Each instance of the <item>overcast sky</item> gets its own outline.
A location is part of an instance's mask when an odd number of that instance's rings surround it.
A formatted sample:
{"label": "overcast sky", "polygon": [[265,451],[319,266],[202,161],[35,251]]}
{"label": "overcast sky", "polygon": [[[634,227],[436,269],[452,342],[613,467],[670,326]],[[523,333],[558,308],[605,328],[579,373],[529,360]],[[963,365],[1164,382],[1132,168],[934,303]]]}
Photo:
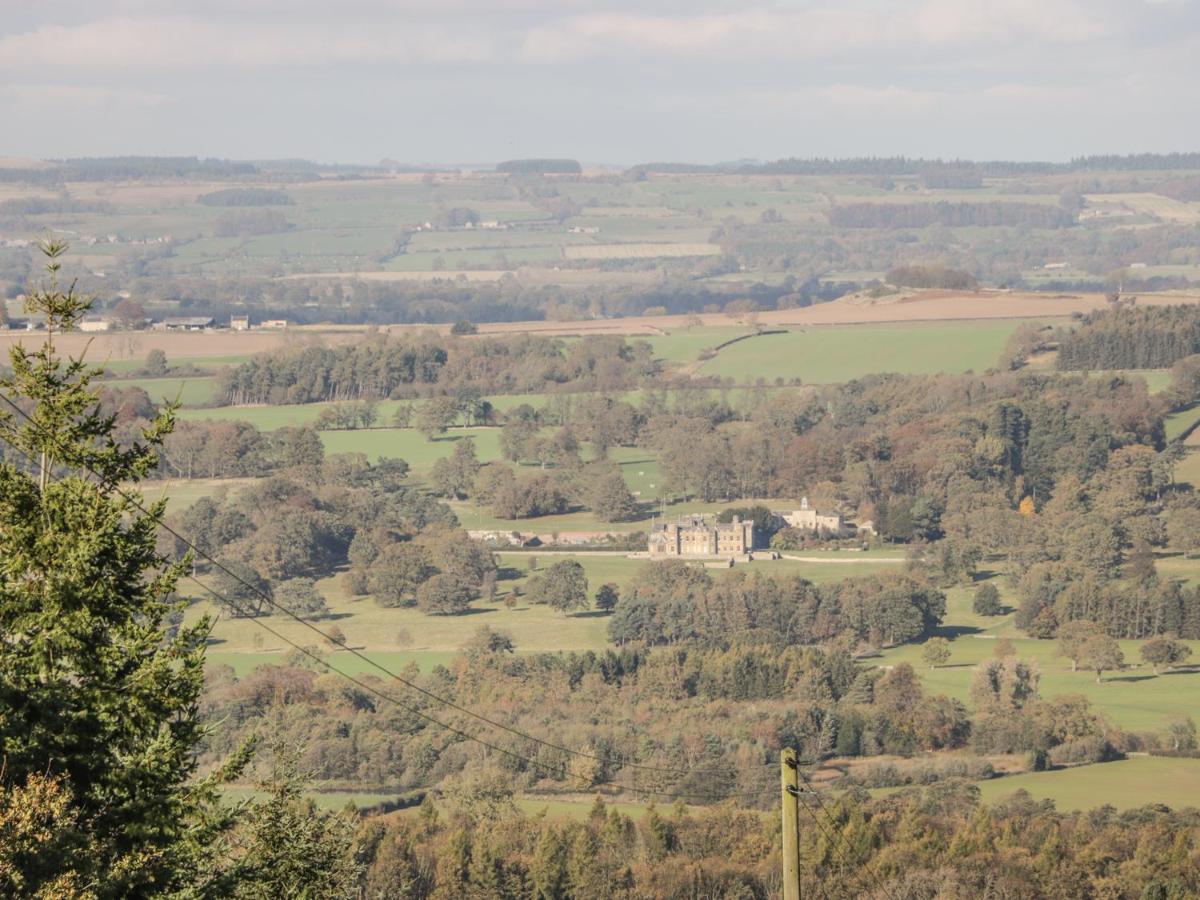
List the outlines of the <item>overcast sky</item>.
{"label": "overcast sky", "polygon": [[384,156],[406,161],[481,162],[524,156],[560,156],[621,164],[655,160],[711,162],[743,158],[880,155],[1061,160],[1085,153],[1200,150],[1200,0],[824,0],[783,2],[700,0],[439,0],[62,0],[32,3],[0,0],[0,155],[53,157],[125,154],[170,154],[252,158],[289,157],[372,164]]}

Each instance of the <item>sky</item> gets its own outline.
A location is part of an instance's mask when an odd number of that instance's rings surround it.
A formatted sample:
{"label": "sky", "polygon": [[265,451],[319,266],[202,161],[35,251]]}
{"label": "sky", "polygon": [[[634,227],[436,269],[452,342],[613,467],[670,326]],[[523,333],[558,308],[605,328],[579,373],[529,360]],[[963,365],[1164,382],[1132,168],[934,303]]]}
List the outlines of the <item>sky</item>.
{"label": "sky", "polygon": [[193,155],[243,159],[304,158],[323,162],[374,163],[385,157],[407,162],[484,163],[517,157],[548,156],[619,165],[651,161],[711,162],[790,157],[896,155],[973,159],[1066,160],[1075,155],[1200,149],[1200,0],[825,0],[781,2],[701,0],[438,0],[60,0],[34,3],[0,0],[0,156]]}

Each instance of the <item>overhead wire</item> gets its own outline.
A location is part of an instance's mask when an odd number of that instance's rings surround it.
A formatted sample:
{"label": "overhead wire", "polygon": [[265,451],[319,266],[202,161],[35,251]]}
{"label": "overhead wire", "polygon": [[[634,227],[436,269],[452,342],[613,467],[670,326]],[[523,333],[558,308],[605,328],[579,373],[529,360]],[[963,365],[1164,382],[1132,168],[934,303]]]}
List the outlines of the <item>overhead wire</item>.
{"label": "overhead wire", "polygon": [[[896,900],[895,896],[868,860],[856,864],[847,859],[837,839],[821,822],[814,811],[805,803],[799,801],[797,805],[808,813],[817,827],[826,838],[833,853],[840,857],[844,865],[857,866],[867,873],[875,886],[890,900]],[[836,822],[821,797],[820,793],[813,785],[811,779],[797,763],[797,774],[809,790],[800,792],[801,796],[811,796],[830,825],[836,828]]]}

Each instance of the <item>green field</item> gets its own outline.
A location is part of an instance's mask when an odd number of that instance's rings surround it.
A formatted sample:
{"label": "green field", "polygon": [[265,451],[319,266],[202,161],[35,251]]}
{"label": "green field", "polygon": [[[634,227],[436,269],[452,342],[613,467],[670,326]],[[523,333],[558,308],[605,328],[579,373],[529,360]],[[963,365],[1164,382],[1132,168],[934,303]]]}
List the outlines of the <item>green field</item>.
{"label": "green field", "polygon": [[[648,530],[655,517],[661,516],[664,508],[651,502],[643,502],[639,517],[631,521],[605,522],[597,518],[593,512],[585,509],[558,515],[551,515],[522,519],[504,519],[493,516],[488,508],[479,506],[470,501],[462,502],[455,501],[450,504],[457,514],[462,525],[469,530],[530,532],[540,534],[548,534],[577,531],[596,531],[617,533]],[[688,513],[718,513],[725,508],[749,505],[754,501],[708,503],[679,501],[665,505],[665,512],[668,517]],[[632,477],[631,489],[638,479],[647,480],[652,476],[638,474],[649,470],[636,463],[634,467],[622,466],[628,482]],[[787,506],[785,501],[771,501],[772,505]]]}
{"label": "green field", "polygon": [[712,326],[698,327],[671,333],[666,335],[635,339],[648,341],[654,349],[655,357],[673,363],[685,363],[697,360],[702,351],[713,348],[722,343],[741,336],[755,333],[753,328],[732,324],[728,327]]}
{"label": "green field", "polygon": [[[1195,714],[1200,696],[1200,670],[1187,670],[1160,673],[1156,678],[1147,665],[1105,674],[1103,682],[1098,684],[1094,673],[1070,671],[1070,662],[1058,655],[1057,640],[1013,639],[1019,658],[1037,662],[1041,676],[1039,693],[1044,697],[1066,694],[1082,694],[1116,724],[1126,729],[1156,730],[1171,716]],[[899,662],[909,662],[918,670],[927,691],[956,698],[970,707],[970,686],[976,664],[994,655],[995,637],[983,638],[966,635],[951,641],[952,655],[947,664],[931,671],[920,659],[920,645],[908,645],[882,653],[881,664],[892,665]],[[1120,641],[1127,663],[1139,665],[1138,641]],[[1200,642],[1192,641],[1193,653],[1200,651]]]}
{"label": "green field", "polygon": [[[171,367],[191,366],[206,371],[215,371],[222,368],[241,364],[249,361],[252,356],[245,354],[237,355],[171,358],[167,361]],[[114,375],[122,375],[141,370],[145,365],[145,359],[129,359],[127,360],[110,360],[103,363],[105,371]]]}
{"label": "green field", "polygon": [[[389,802],[395,802],[400,796],[400,792],[365,792],[310,789],[303,792],[305,798],[311,799],[317,807],[324,810],[339,811],[351,803],[358,809],[363,809]],[[267,792],[254,788],[230,785],[222,788],[221,794],[231,801],[240,802],[263,799],[267,796]]]}
{"label": "green field", "polygon": [[[191,420],[239,420],[249,422],[261,430],[269,431],[286,426],[297,426],[315,423],[324,409],[337,405],[329,402],[271,406],[221,406],[202,409],[181,410],[181,418]],[[497,395],[485,398],[499,412],[503,413],[522,404],[528,404],[536,408],[545,406],[552,395],[541,393],[529,394]],[[378,425],[383,428],[389,425],[402,401],[382,400],[377,405]],[[419,406],[422,400],[411,401],[414,407]],[[632,392],[622,396],[633,397]]]}
{"label": "green field", "polygon": [[1200,451],[1191,448],[1181,461],[1175,466],[1174,475],[1176,481],[1200,486]]}
{"label": "green field", "polygon": [[[973,589],[958,586],[947,591],[947,613],[941,632],[951,640],[951,656],[947,664],[931,670],[921,659],[922,644],[910,644],[885,650],[877,661],[881,666],[907,662],[915,667],[927,691],[952,696],[970,707],[970,686],[975,666],[994,655],[997,638],[1011,639],[1020,658],[1035,661],[1040,673],[1040,694],[1045,697],[1071,693],[1085,696],[1115,724],[1127,729],[1152,730],[1161,727],[1169,716],[1194,715],[1200,701],[1200,669],[1186,669],[1154,675],[1149,666],[1142,663],[1138,652],[1142,641],[1124,640],[1119,642],[1128,667],[1123,671],[1106,673],[1102,683],[1097,684],[1094,672],[1072,672],[1070,661],[1059,655],[1058,641],[1026,638],[1013,626],[1011,614],[995,617],[980,617],[971,612]],[[1156,563],[1162,575],[1183,580],[1200,579],[1200,561],[1165,556]],[[1002,601],[1011,608],[1017,602],[1001,578],[993,580],[1001,591]],[[1200,652],[1200,641],[1191,641],[1195,659]]]}
{"label": "green field", "polygon": [[983,781],[979,785],[984,802],[995,803],[1022,789],[1038,800],[1051,799],[1061,811],[1089,809],[1102,805],[1110,805],[1120,810],[1137,808],[1149,804],[1163,804],[1173,808],[1200,807],[1200,759],[1182,759],[1151,757],[1135,757],[1124,760],[1037,773],[1026,773]]}
{"label": "green field", "polygon": [[[565,616],[544,606],[533,605],[520,598],[511,610],[504,603],[505,595],[523,588],[531,574],[530,563],[536,563],[538,571],[563,560],[577,560],[585,569],[591,594],[608,581],[624,588],[648,560],[621,555],[503,550],[496,555],[501,575],[496,603],[476,602],[467,614],[456,616],[430,616],[414,608],[383,608],[369,598],[350,598],[343,593],[341,575],[317,582],[330,608],[331,617],[310,623],[324,633],[334,624],[347,636],[347,646],[364,652],[385,667],[396,670],[414,662],[422,671],[449,662],[481,625],[509,632],[518,652],[543,652],[601,650],[607,646],[607,617],[594,611],[582,611]],[[260,628],[265,623],[289,641],[327,651],[320,634],[305,625],[278,614],[259,621],[221,616],[214,628],[208,654],[209,665],[228,664],[241,675],[262,664],[280,664],[293,648]],[[865,559],[861,562],[829,563],[793,560],[754,563],[735,570],[779,574],[797,574],[819,583],[875,572],[888,566]],[[217,612],[202,589],[189,582],[184,585],[186,592],[198,599],[187,610],[187,620]],[[352,654],[338,651],[327,658],[352,674],[373,671],[370,665]],[[713,577],[722,577],[722,570],[713,570]]]}
{"label": "green field", "polygon": [[320,432],[327,453],[364,453],[373,462],[382,457],[398,458],[407,461],[414,472],[425,472],[439,459],[451,455],[457,442],[465,438],[474,439],[476,455],[481,462],[489,462],[500,458],[499,438],[501,430],[493,427],[451,428],[447,433],[431,441],[414,429],[380,429]]}
{"label": "green field", "polygon": [[1165,435],[1168,440],[1175,440],[1189,430],[1200,418],[1200,407],[1192,407],[1173,413],[1165,417],[1164,422]]}
{"label": "green field", "polygon": [[201,406],[213,402],[217,379],[211,376],[201,377],[134,378],[113,380],[104,382],[105,386],[111,385],[118,388],[138,387],[146,391],[152,401],[158,403],[163,401],[178,402],[187,407]]}
{"label": "green field", "polygon": [[893,372],[906,374],[961,373],[969,370],[981,372],[995,366],[1016,324],[1012,321],[832,327],[815,327],[774,335],[764,335],[735,343],[700,365],[697,374],[727,377],[745,381],[801,378],[804,383],[823,384],[845,382],[870,373]]}
{"label": "green field", "polygon": [[209,497],[221,491],[235,492],[257,480],[248,478],[208,479],[197,478],[142,482],[138,487],[147,501],[154,501],[164,497],[168,500],[168,512],[173,512],[187,507],[204,497]]}
{"label": "green field", "polygon": [[1107,373],[1101,372],[1092,374],[1118,374],[1130,378],[1139,378],[1145,381],[1150,394],[1159,394],[1170,386],[1172,379],[1169,369],[1134,369],[1132,370],[1122,370],[1118,372]]}

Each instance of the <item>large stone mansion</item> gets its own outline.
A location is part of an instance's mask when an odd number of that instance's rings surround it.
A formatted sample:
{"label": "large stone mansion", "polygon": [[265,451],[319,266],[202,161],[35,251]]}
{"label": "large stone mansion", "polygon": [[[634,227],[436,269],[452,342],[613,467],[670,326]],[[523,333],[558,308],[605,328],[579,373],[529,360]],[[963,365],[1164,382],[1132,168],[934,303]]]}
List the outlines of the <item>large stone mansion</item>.
{"label": "large stone mansion", "polygon": [[[657,522],[652,526],[648,542],[649,556],[656,558],[730,559],[747,557],[755,549],[757,536],[753,522],[735,517],[728,523],[720,522],[712,515],[688,514],[671,521]],[[847,525],[839,512],[823,513],[811,507],[806,496],[801,502],[799,510],[773,511],[776,525],[824,534],[841,535],[855,527]]]}
{"label": "large stone mansion", "polygon": [[736,515],[730,523],[717,522],[713,517],[693,514],[682,516],[674,522],[654,523],[649,538],[649,552],[652,557],[728,558],[745,557],[753,550],[755,541],[754,525],[752,521],[741,521]]}
{"label": "large stone mansion", "polygon": [[807,497],[802,497],[800,509],[787,511],[773,511],[775,516],[789,527],[807,531],[824,532],[835,534],[841,533],[846,528],[843,516],[839,513],[822,513],[811,507]]}

